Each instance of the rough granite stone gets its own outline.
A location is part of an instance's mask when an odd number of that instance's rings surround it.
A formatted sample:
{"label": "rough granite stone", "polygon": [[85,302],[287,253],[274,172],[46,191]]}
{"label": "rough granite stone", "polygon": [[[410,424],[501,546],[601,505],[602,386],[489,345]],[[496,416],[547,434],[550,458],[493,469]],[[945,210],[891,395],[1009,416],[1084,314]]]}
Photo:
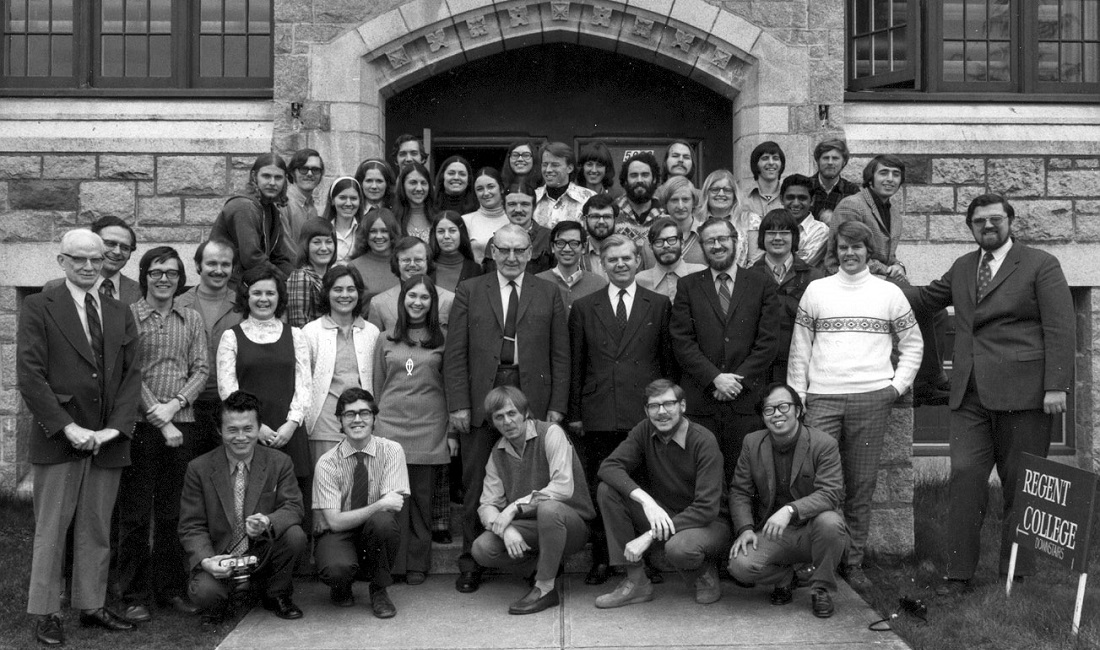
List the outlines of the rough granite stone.
{"label": "rough granite stone", "polygon": [[157,158],[157,195],[172,194],[197,195],[221,195],[225,193],[226,185],[226,159],[222,156],[162,156]]}
{"label": "rough granite stone", "polygon": [[904,186],[905,198],[904,213],[949,213],[955,210],[955,197],[953,187],[946,186],[913,185],[907,182]]}
{"label": "rough granite stone", "polygon": [[[55,211],[15,210],[0,213],[0,242],[34,242],[51,241],[53,234],[54,224],[64,219],[64,214]],[[14,332],[14,328],[9,330],[0,327],[0,331],[9,331]]]}
{"label": "rough granite stone", "polygon": [[1047,176],[1047,195],[1053,197],[1064,197],[1069,196],[1094,197],[1100,189],[1100,169],[1095,170],[1061,171],[1050,171]]}
{"label": "rough granite stone", "polygon": [[85,181],[80,184],[80,217],[91,220],[106,215],[112,215],[127,219],[133,218],[135,211],[135,188],[133,182]]}
{"label": "rough granite stone", "polygon": [[1079,200],[1074,202],[1075,208],[1077,214],[1100,214],[1100,200]]}
{"label": "rough granite stone", "polygon": [[1073,215],[1068,211],[1058,214],[1044,214],[1040,211],[1023,213],[1018,212],[1013,224],[1013,234],[1025,242],[1067,241],[1072,239],[1074,235]]}
{"label": "rough granite stone", "polygon": [[172,243],[201,243],[204,232],[202,228],[194,227],[185,227],[139,226],[135,228],[139,241],[148,241]]}
{"label": "rough granite stone", "polygon": [[191,225],[195,225],[208,226],[212,224],[219,214],[227,199],[219,197],[220,198],[184,198],[183,204],[184,223]]}
{"label": "rough granite stone", "polygon": [[970,203],[977,197],[987,193],[987,189],[983,186],[958,186],[955,188],[956,198],[956,206],[955,211],[957,214],[964,215]]}
{"label": "rough granite stone", "polygon": [[932,177],[931,182],[935,184],[980,184],[986,181],[986,161],[982,158],[933,158],[932,163]]}
{"label": "rough granite stone", "polygon": [[1078,242],[1091,242],[1100,241],[1100,215],[1096,214],[1079,214],[1076,217],[1076,226],[1074,239]]}
{"label": "rough granite stone", "polygon": [[1073,166],[1073,159],[1069,158],[1051,158],[1048,162],[1048,167],[1051,169],[1071,169]]}
{"label": "rough granite stone", "polygon": [[907,467],[883,468],[878,471],[875,491],[871,502],[881,506],[900,507],[906,504],[911,504],[913,499],[914,481],[914,469],[911,466]]}
{"label": "rough granite stone", "polygon": [[1100,158],[1094,157],[1089,158],[1075,159],[1075,167],[1079,169],[1093,169],[1100,168]]}
{"label": "rough granite stone", "polygon": [[878,554],[892,556],[907,555],[913,552],[914,544],[913,511],[911,505],[907,507],[889,508],[872,508],[872,519],[867,548],[870,554],[874,555]]}
{"label": "rough granite stone", "polygon": [[154,173],[154,158],[150,155],[101,155],[99,162],[99,178],[104,179],[131,180],[152,180]]}
{"label": "rough granite stone", "polygon": [[27,156],[13,155],[11,156],[0,156],[0,179],[28,179],[39,178],[41,175],[41,159],[37,156]]}
{"label": "rough granite stone", "polygon": [[181,199],[177,197],[139,197],[137,201],[137,225],[143,226],[156,225],[177,225],[181,223],[182,217]]}
{"label": "rough granite stone", "polygon": [[285,101],[302,101],[308,98],[309,82],[309,57],[300,55],[280,55],[275,57],[274,68],[274,90],[275,96],[281,98]]}
{"label": "rough granite stone", "polygon": [[83,155],[79,156],[44,156],[43,161],[42,174],[43,178],[52,179],[91,179],[96,177],[96,160],[94,155]]}
{"label": "rough granite stone", "polygon": [[155,183],[152,181],[140,181],[135,183],[137,196],[144,197],[155,196],[156,192]]}
{"label": "rough granite stone", "polygon": [[8,183],[8,200],[10,208],[14,210],[58,210],[69,211],[78,209],[78,200],[79,194],[77,181],[71,180],[15,180]]}
{"label": "rough granite stone", "polygon": [[7,286],[0,286],[0,312],[11,312],[17,310],[18,300],[18,295],[15,287]]}
{"label": "rough granite stone", "polygon": [[990,192],[997,193],[1010,197],[1040,197],[1045,194],[1044,161],[1040,158],[1014,158],[998,159],[989,159],[987,170],[988,178],[987,182]]}

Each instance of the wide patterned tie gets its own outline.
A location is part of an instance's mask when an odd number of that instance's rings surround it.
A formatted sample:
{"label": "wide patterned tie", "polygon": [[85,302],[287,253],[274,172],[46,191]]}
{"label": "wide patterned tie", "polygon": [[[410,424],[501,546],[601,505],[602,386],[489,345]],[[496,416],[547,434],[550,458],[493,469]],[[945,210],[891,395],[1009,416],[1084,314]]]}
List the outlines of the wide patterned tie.
{"label": "wide patterned tie", "polygon": [[783,280],[785,276],[785,268],[783,264],[778,264],[773,267],[773,273],[775,280],[777,284],[782,284]]}
{"label": "wide patterned tie", "polygon": [[370,504],[369,495],[369,475],[365,462],[366,452],[360,451],[354,454],[356,458],[356,464],[354,468],[352,488],[349,509],[353,510],[366,507]]}
{"label": "wide patterned tie", "polygon": [[247,553],[248,543],[245,522],[244,506],[247,481],[247,470],[244,461],[239,461],[236,465],[234,487],[234,534],[233,543],[229,550],[229,555],[238,556]]}
{"label": "wide patterned tie", "polygon": [[503,365],[515,365],[515,359],[516,327],[519,300],[517,287],[514,281],[509,281],[508,285],[511,289],[508,307],[505,322],[501,352],[501,359],[500,363]]}
{"label": "wide patterned tie", "polygon": [[718,275],[719,286],[718,295],[719,293],[720,304],[723,315],[728,315],[731,298],[731,292],[729,287],[730,277],[729,273],[722,273]]}
{"label": "wide patterned tie", "polygon": [[625,303],[625,298],[627,294],[627,289],[620,289],[618,295],[619,295],[619,299],[615,314],[621,335],[626,329],[628,319],[626,306]]}
{"label": "wide patterned tie", "polygon": [[983,298],[987,291],[992,278],[992,272],[990,263],[993,259],[993,254],[987,251],[983,256],[978,272],[977,291],[977,301],[980,302]]}
{"label": "wide patterned tie", "polygon": [[104,279],[100,286],[99,291],[100,295],[105,296],[109,298],[115,298],[115,293],[113,280],[109,279]]}

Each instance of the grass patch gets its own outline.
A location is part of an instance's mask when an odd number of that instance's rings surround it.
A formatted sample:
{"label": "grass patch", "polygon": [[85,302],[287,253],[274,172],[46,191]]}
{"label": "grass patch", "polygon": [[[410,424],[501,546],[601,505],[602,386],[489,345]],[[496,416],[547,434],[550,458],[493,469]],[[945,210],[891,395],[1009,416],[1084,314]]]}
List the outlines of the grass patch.
{"label": "grass patch", "polygon": [[[1078,575],[1038,553],[1037,574],[1014,586],[1010,597],[1005,597],[1003,580],[998,577],[997,561],[1000,542],[1000,514],[1003,504],[999,488],[991,489],[986,519],[981,534],[981,560],[969,594],[958,597],[938,597],[933,593],[944,573],[947,555],[944,542],[951,535],[947,528],[948,489],[946,480],[917,484],[914,494],[915,554],[905,558],[871,558],[865,565],[866,572],[875,585],[865,596],[874,608],[886,616],[898,610],[898,598],[905,596],[922,599],[928,608],[927,623],[903,612],[892,623],[893,629],[917,650],[989,649],[994,650],[1023,649],[1048,650],[1063,649],[1100,650],[1100,575],[1089,575],[1079,637],[1073,638],[1071,627]],[[1095,522],[1090,552],[1090,566],[1093,571],[1100,571],[1100,524]]]}

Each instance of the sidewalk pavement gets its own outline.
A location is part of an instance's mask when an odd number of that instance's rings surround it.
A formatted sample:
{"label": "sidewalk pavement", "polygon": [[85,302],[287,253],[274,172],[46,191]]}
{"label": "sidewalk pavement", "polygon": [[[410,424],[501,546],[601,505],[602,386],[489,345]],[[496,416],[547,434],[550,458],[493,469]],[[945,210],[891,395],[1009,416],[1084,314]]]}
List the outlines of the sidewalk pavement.
{"label": "sidewalk pavement", "polygon": [[696,605],[692,590],[673,573],[665,573],[665,583],[657,586],[654,601],[607,611],[594,608],[595,597],[613,589],[619,578],[597,587],[585,586],[582,574],[567,574],[564,578],[562,606],[529,616],[507,615],[507,606],[527,591],[525,582],[509,575],[487,575],[478,593],[461,595],[454,588],[454,575],[432,574],[422,586],[396,585],[388,590],[399,612],[395,618],[382,621],[371,616],[367,583],[355,583],[356,606],[338,609],[329,603],[328,588],[316,580],[296,583],[295,602],[305,611],[303,619],[287,622],[256,606],[223,641],[219,650],[250,648],[327,650],[341,648],[395,650],[530,648],[537,649],[596,648],[603,650],[634,648],[698,649],[747,648],[905,649],[910,647],[892,632],[871,632],[867,626],[880,617],[843,581],[835,598],[836,612],[830,619],[817,619],[811,614],[809,589],[797,589],[793,603],[778,608],[768,603],[769,588],[742,589],[728,581],[722,580],[723,599],[709,606]]}

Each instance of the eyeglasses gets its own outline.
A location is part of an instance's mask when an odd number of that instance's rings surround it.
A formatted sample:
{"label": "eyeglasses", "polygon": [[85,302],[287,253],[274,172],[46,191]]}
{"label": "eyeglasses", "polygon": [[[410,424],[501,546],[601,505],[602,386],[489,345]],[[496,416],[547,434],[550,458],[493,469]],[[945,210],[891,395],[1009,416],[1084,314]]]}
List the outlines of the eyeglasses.
{"label": "eyeglasses", "polygon": [[668,400],[668,401],[652,403],[646,403],[645,408],[648,415],[657,415],[662,409],[666,412],[671,412],[681,402],[678,400]]}
{"label": "eyeglasses", "polygon": [[104,239],[103,242],[105,247],[109,249],[117,249],[123,253],[129,253],[133,251],[133,249],[130,245],[112,240]]}
{"label": "eyeglasses", "polygon": [[1006,217],[1001,217],[982,218],[974,218],[971,222],[974,227],[983,228],[988,224],[994,227],[998,227],[1005,221]]}
{"label": "eyeglasses", "polygon": [[705,245],[709,247],[714,245],[719,244],[723,245],[728,244],[736,238],[727,234],[726,236],[719,236],[706,239],[701,242]]}
{"label": "eyeglasses", "polygon": [[553,242],[554,248],[560,250],[567,248],[574,251],[578,250],[582,247],[582,242],[578,240],[568,240],[558,239]]}
{"label": "eyeglasses", "polygon": [[674,236],[655,239],[652,243],[653,247],[664,248],[670,248],[682,242],[682,237],[678,235]]}
{"label": "eyeglasses", "polygon": [[309,166],[304,166],[298,168],[303,175],[321,175],[325,172],[323,167]]}
{"label": "eyeglasses", "polygon": [[777,404],[764,406],[761,413],[765,416],[770,416],[776,413],[777,411],[782,414],[786,414],[790,412],[794,404],[787,402],[782,402]]}
{"label": "eyeglasses", "polygon": [[533,157],[531,153],[525,152],[512,152],[510,155],[510,159],[515,160],[531,160]]}
{"label": "eyeglasses", "polygon": [[734,192],[733,188],[727,187],[712,187],[708,189],[708,193],[712,195],[725,194],[733,194]]}
{"label": "eyeglasses", "polygon": [[522,256],[530,250],[531,246],[512,248],[503,248],[499,247],[494,244],[492,247],[495,255],[498,254],[505,258],[512,257],[513,255],[518,258]]}
{"label": "eyeglasses", "polygon": [[345,410],[342,414],[343,418],[353,421],[357,419],[366,420],[373,418],[374,414],[372,410],[368,409],[362,409],[364,410],[354,411]]}
{"label": "eyeglasses", "polygon": [[154,280],[159,280],[166,276],[170,280],[177,280],[180,276],[180,272],[177,270],[165,270],[155,269],[147,272],[147,275]]}
{"label": "eyeglasses", "polygon": [[77,267],[83,267],[89,263],[93,266],[99,266],[103,264],[106,259],[103,257],[81,257],[70,255],[65,253],[61,253],[62,256],[68,259]]}
{"label": "eyeglasses", "polygon": [[781,236],[792,237],[793,233],[788,230],[766,230],[765,233],[766,237],[774,237]]}
{"label": "eyeglasses", "polygon": [[599,220],[614,221],[615,218],[614,214],[602,213],[589,213],[584,215],[586,219],[591,220]]}

